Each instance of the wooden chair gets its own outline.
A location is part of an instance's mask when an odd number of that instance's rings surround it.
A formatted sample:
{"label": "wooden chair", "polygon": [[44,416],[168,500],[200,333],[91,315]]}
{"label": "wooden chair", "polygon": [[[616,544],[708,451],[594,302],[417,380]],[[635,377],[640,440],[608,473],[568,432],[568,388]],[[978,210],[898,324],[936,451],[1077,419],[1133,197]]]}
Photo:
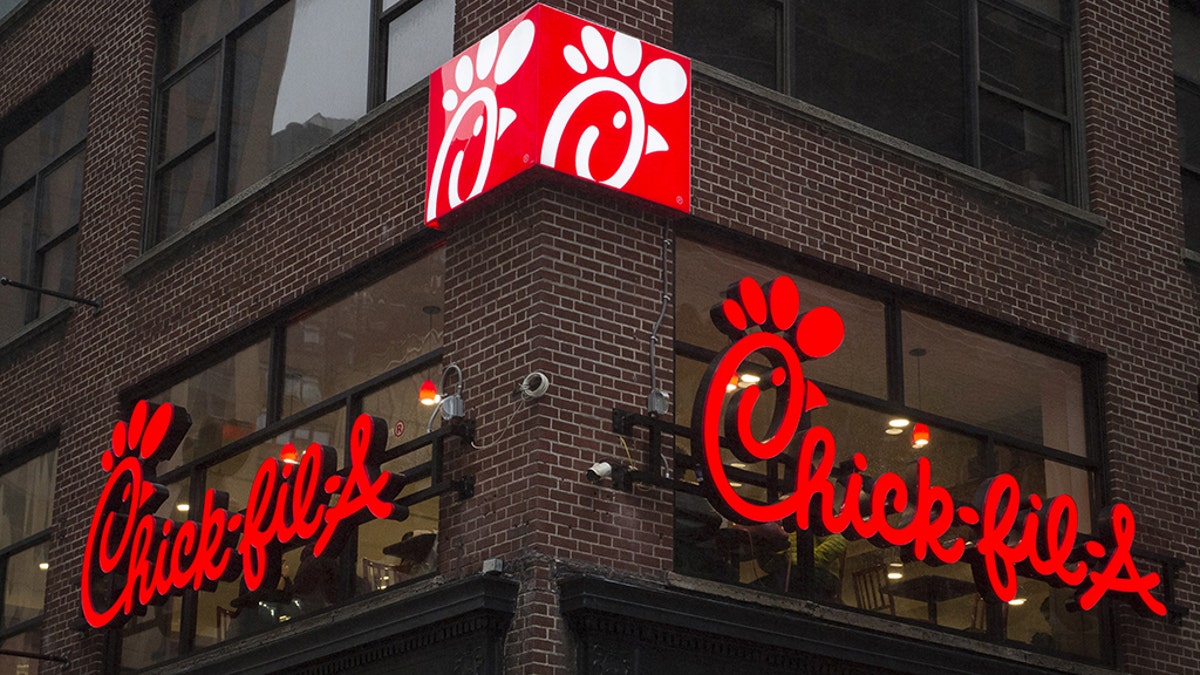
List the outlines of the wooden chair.
{"label": "wooden chair", "polygon": [[855,571],[852,575],[857,606],[862,609],[872,611],[888,610],[894,616],[896,611],[894,598],[890,590],[887,574],[887,567],[881,563]]}
{"label": "wooden chair", "polygon": [[362,563],[363,578],[367,581],[367,588],[373,591],[387,588],[400,580],[400,570],[395,566],[380,562],[374,561],[364,557]]}

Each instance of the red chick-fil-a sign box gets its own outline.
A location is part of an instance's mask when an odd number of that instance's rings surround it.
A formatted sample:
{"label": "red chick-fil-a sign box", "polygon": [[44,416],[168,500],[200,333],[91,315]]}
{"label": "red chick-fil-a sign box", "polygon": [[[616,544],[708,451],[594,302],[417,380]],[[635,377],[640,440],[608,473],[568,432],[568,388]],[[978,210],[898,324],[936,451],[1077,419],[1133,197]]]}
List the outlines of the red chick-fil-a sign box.
{"label": "red chick-fil-a sign box", "polygon": [[690,211],[690,60],[672,52],[542,5],[535,5],[447,62],[430,76],[426,222],[435,227],[440,216],[530,169],[538,166],[590,181],[684,212]]}

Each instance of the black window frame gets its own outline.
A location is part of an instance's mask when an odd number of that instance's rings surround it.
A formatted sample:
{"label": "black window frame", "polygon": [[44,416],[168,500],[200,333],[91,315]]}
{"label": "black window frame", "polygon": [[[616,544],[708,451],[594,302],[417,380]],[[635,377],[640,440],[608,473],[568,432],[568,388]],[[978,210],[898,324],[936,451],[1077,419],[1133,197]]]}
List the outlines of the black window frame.
{"label": "black window frame", "polygon": [[[46,217],[43,211],[43,196],[48,176],[70,161],[83,157],[85,165],[90,111],[91,56],[70,67],[44,87],[40,93],[0,121],[0,167],[4,161],[4,150],[9,144],[80,93],[88,90],[84,118],[85,126],[82,138],[42,165],[29,177],[0,196],[0,210],[28,195],[32,195],[33,205],[32,233],[28,238],[28,246],[21,253],[28,275],[20,276],[9,270],[0,270],[0,276],[5,276],[36,288],[45,288],[44,265],[47,255],[72,237],[77,236],[85,205],[81,197],[79,211],[73,214],[75,220],[47,240],[41,240],[40,229]],[[25,293],[22,325],[26,326],[58,310],[42,311],[43,294],[37,291],[29,291],[7,288],[0,291],[10,293]],[[64,293],[73,293],[76,278],[68,289],[49,288]],[[79,255],[76,247],[75,258],[70,264],[77,265]],[[8,339],[12,335],[0,335],[0,343]],[[80,173],[87,172],[84,165]]]}
{"label": "black window frame", "polygon": [[[56,428],[49,433],[10,451],[0,455],[0,475],[18,469],[32,461],[50,454],[55,454],[55,466],[53,471],[57,471],[57,450],[59,439],[59,432]],[[4,601],[4,595],[7,584],[8,563],[14,557],[41,545],[50,543],[55,529],[52,517],[45,529],[31,534],[0,549],[0,601]],[[45,614],[45,605],[43,600],[43,612],[36,617],[25,620],[11,626],[3,625],[3,615],[0,613],[0,644],[20,634],[40,629],[43,623]],[[54,491],[50,490],[48,509],[53,513]],[[0,607],[6,607],[7,602],[3,602]]]}
{"label": "black window frame", "polygon": [[[1065,193],[1061,200],[1075,206],[1087,207],[1085,143],[1082,115],[1082,94],[1077,2],[1062,0],[1062,17],[1052,17],[1010,0],[963,0],[962,28],[963,108],[964,118],[963,159],[958,161],[985,172],[982,165],[980,107],[981,95],[995,96],[1006,102],[1065,125],[1063,167],[1065,178]],[[1056,34],[1063,43],[1064,112],[1060,113],[981,81],[980,71],[979,26],[980,4],[1009,14],[1020,20]],[[794,46],[796,30],[796,11],[793,0],[763,0],[776,6],[780,18],[776,58],[778,65],[775,89],[789,96],[804,99],[796,87],[797,51]],[[678,34],[681,12],[675,12],[675,29]]]}
{"label": "black window frame", "polygon": [[[1108,460],[1104,452],[1103,389],[1106,360],[1103,354],[989,317],[965,308],[739,234],[733,233],[693,220],[677,229],[676,241],[683,239],[719,252],[775,268],[781,272],[884,304],[887,386],[885,399],[813,379],[832,402],[841,402],[900,417],[975,438],[979,457],[986,459],[981,469],[984,476],[999,474],[999,445],[1087,472],[1093,533],[1102,508],[1112,503],[1108,485]],[[1085,454],[1079,455],[929,412],[906,403],[902,312],[909,312],[1080,367],[1085,443]],[[1099,617],[1099,659],[1094,659],[1006,638],[1006,608],[1002,603],[990,602],[986,606],[987,632],[972,637],[1023,649],[1090,663],[1115,663],[1115,624],[1112,602],[1106,598],[1094,611]],[[664,424],[652,419],[648,423],[652,444],[650,474],[656,473],[654,448],[664,435],[691,438],[690,419]],[[718,355],[714,350],[683,341],[677,331],[674,342],[674,358],[694,361],[707,366]],[[697,460],[676,450],[670,464],[676,479],[667,482],[676,490],[702,495],[698,486],[681,482],[687,470],[697,465]],[[811,567],[813,536],[807,534],[797,537],[797,559]],[[627,433],[641,418],[614,411],[616,433]],[[764,476],[735,468],[726,468],[732,479],[750,483]],[[962,631],[918,621],[918,625],[962,636]],[[676,366],[676,402],[695,393],[679,390]],[[768,463],[767,473],[787,480],[786,472],[778,472]],[[767,485],[768,494],[780,494],[779,486]],[[1160,563],[1139,549],[1135,555]],[[674,298],[680,298],[680,288],[672,288]],[[678,256],[672,268],[679,271]],[[800,595],[820,603],[820,598]],[[857,612],[852,605],[838,605]],[[912,620],[888,617],[901,622]]]}
{"label": "black window frame", "polygon": [[[1200,220],[1188,220],[1188,200],[1186,184],[1189,178],[1200,183],[1200,156],[1190,161],[1184,156],[1185,149],[1180,142],[1179,151],[1180,174],[1183,209],[1184,247],[1200,255]],[[1182,138],[1182,116],[1178,115],[1178,98],[1181,91],[1200,99],[1200,81],[1193,81],[1184,76],[1173,64],[1173,75],[1176,97],[1176,114],[1177,131]],[[1193,0],[1171,0],[1168,6],[1194,15],[1200,24],[1200,3]],[[1200,135],[1200,127],[1192,132]],[[1200,204],[1196,204],[1195,207],[1200,208]],[[1196,65],[1200,70],[1200,64]]]}
{"label": "black window frame", "polygon": [[[324,286],[275,311],[252,326],[190,358],[119,393],[123,415],[128,416],[138,400],[154,398],[248,348],[267,341],[269,347],[264,426],[204,454],[171,467],[154,477],[154,482],[168,487],[186,480],[188,486],[187,503],[203,504],[206,471],[225,460],[251,452],[256,447],[308,422],[340,410],[346,416],[345,437],[329,441],[338,453],[338,475],[345,475],[349,461],[351,424],[362,411],[363,399],[405,379],[433,372],[443,361],[443,348],[439,346],[287,415],[284,400],[288,371],[285,357],[287,329],[297,321],[340,302],[434,253],[441,245],[440,234],[430,231],[404,246],[352,270]],[[474,495],[474,477],[452,479],[445,473],[444,452],[455,443],[472,442],[475,427],[470,419],[445,423],[429,432],[422,428],[406,440],[390,439],[383,461],[391,461],[430,447],[430,459],[404,471],[410,482],[429,481],[429,486],[412,492],[406,489],[395,503],[408,507],[455,492],[460,499]],[[179,652],[154,666],[206,650],[218,649],[241,636],[206,646],[196,647],[200,595],[206,592],[188,589],[181,593]],[[339,601],[312,613],[324,613],[396,588],[407,586],[438,573],[438,568],[382,589],[362,593],[354,585],[358,571],[358,557],[339,555]],[[125,627],[107,630],[106,672],[122,672],[121,651]],[[348,535],[344,549],[358,551],[358,527]],[[253,633],[251,639],[270,639],[271,630]],[[199,509],[192,509],[187,518],[199,519]],[[299,549],[301,545],[292,543],[285,550]],[[150,622],[144,622],[143,629],[153,628]],[[130,625],[140,618],[131,617]]]}
{"label": "black window frame", "polygon": [[[235,196],[229,185],[230,154],[236,42],[238,38],[250,31],[293,0],[270,0],[260,8],[230,27],[212,43],[199,50],[185,62],[168,70],[169,46],[175,38],[176,19],[197,0],[173,3],[168,0],[156,0],[160,28],[152,113],[146,217],[142,231],[142,248],[147,251],[164,240],[160,215],[160,192],[165,174],[208,148],[214,148],[211,162],[212,188],[201,211],[201,217]],[[165,92],[212,59],[217,58],[216,117],[213,130],[199,138],[173,156],[160,158],[163,143],[160,136],[166,125]],[[367,72],[362,73],[366,83],[367,103],[363,115],[385,102],[389,42],[387,32],[391,24],[425,0],[403,0],[386,11],[382,10],[383,0],[370,0],[367,54]],[[189,222],[178,225],[185,232]],[[313,147],[323,147],[327,141]]]}

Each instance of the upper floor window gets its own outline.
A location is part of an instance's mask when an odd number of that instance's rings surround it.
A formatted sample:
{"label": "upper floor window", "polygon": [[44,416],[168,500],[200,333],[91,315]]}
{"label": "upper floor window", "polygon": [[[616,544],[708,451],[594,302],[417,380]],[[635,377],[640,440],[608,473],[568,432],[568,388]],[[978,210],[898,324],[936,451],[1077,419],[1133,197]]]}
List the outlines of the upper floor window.
{"label": "upper floor window", "polygon": [[[26,447],[0,456],[0,590],[3,600],[3,614],[0,618],[0,649],[41,654],[41,628],[45,597],[53,497],[56,454],[53,439],[43,439]],[[37,673],[39,661],[23,657],[0,655],[0,671],[16,673]]]}
{"label": "upper floor window", "polygon": [[181,231],[202,214],[349,126],[372,106],[420,81],[452,55],[454,0],[245,0],[198,0],[165,18],[158,90],[158,131],[154,152],[154,191],[147,240],[149,246]]}
{"label": "upper floor window", "polygon": [[[70,82],[59,82],[30,107],[0,124],[0,275],[37,287],[68,293],[74,289],[81,201],[89,88]],[[50,312],[66,302],[49,296],[8,287],[0,289],[0,341],[17,332],[26,324]]]}
{"label": "upper floor window", "polygon": [[[845,340],[832,355],[803,362],[803,376],[817,383],[829,402],[807,413],[807,423],[828,429],[836,439],[835,467],[860,452],[867,460],[866,477],[893,473],[916,486],[918,458],[928,457],[932,484],[945,487],[956,504],[973,503],[980,485],[1001,472],[1015,476],[1024,494],[1071,495],[1079,506],[1080,532],[1092,532],[1101,464],[1093,427],[1097,410],[1096,363],[1092,359],[1031,338],[1019,344],[1001,338],[1003,328],[973,321],[969,327],[932,313],[933,307],[900,301],[885,288],[847,290],[799,276],[800,269],[776,267],[682,239],[677,248],[676,315],[676,421],[691,421],[696,393],[709,365],[731,340],[710,321],[709,309],[724,299],[727,286],[747,276],[762,282],[789,275],[799,289],[801,313],[824,305],[840,313],[845,325]],[[693,441],[676,436],[675,474],[698,488],[676,492],[675,569],[679,573],[798,596],[989,639],[1096,660],[1104,658],[1102,612],[1074,611],[1075,589],[1057,588],[1041,579],[1021,575],[1015,599],[1006,605],[981,597],[969,561],[935,567],[900,551],[838,534],[788,533],[779,522],[748,526],[726,521],[702,494],[704,466]],[[767,461],[748,462],[723,445],[721,451],[731,484],[742,499],[772,504],[796,486],[797,447]],[[761,385],[773,371],[765,356],[752,355],[725,386],[725,407],[743,387],[763,387],[750,422],[754,438],[772,437],[774,387]],[[914,516],[910,509],[887,516],[893,526]],[[971,528],[958,524],[949,533],[968,541]]]}
{"label": "upper floor window", "polygon": [[381,470],[404,475],[408,481],[395,501],[409,510],[406,520],[371,520],[355,527],[340,550],[312,556],[312,547],[291,542],[283,548],[277,587],[248,591],[242,579],[218,583],[214,591],[184,592],[130,620],[123,630],[121,667],[136,669],[218,643],[256,633],[347,600],[436,572],[440,495],[447,489],[440,473],[443,434],[424,435],[431,410],[418,401],[419,384],[438,368],[442,331],[441,321],[443,256],[440,251],[423,258],[384,279],[326,305],[306,308],[293,318],[269,327],[263,338],[206,361],[207,367],[169,386],[150,392],[153,403],[169,402],[188,410],[192,423],[174,456],[157,467],[157,479],[170,493],[157,514],[161,518],[201,520],[204,490],[214,489],[228,495],[230,512],[244,512],[258,468],[268,458],[289,462],[283,448],[291,442],[301,454],[312,442],[337,449],[340,469],[349,466],[349,432],[360,413],[386,420],[389,449]]}
{"label": "upper floor window", "polygon": [[679,51],[758,83],[779,90],[889,134],[1060,200],[1080,202],[1082,192],[1073,178],[1078,151],[1074,142],[1078,116],[1071,93],[1071,30],[1066,3],[1055,0],[864,0],[846,3],[840,0],[675,0],[675,44]]}
{"label": "upper floor window", "polygon": [[1173,0],[1171,4],[1171,20],[1181,175],[1185,232],[1185,244],[1189,249],[1200,251],[1200,4],[1191,0]]}

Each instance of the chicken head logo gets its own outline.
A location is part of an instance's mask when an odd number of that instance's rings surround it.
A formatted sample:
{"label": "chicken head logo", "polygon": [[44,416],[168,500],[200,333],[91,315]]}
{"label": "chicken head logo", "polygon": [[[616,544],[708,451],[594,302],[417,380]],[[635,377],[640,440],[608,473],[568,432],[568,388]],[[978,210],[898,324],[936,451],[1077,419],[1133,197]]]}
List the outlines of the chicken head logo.
{"label": "chicken head logo", "polygon": [[537,165],[596,183],[687,213],[690,208],[690,61],[668,51],[538,4],[452,59],[431,76],[426,208],[426,222],[435,227],[440,216]]}

